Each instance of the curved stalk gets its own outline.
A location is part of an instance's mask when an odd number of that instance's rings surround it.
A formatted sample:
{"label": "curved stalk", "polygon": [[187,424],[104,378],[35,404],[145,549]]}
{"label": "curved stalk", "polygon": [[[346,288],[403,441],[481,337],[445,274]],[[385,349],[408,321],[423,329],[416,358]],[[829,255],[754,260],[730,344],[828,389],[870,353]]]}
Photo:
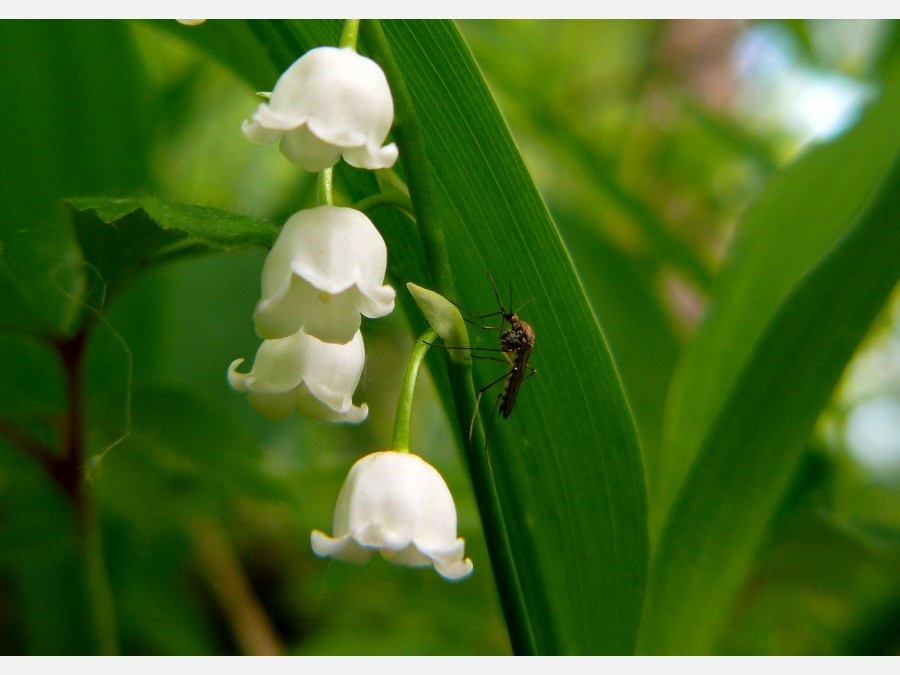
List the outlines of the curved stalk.
{"label": "curved stalk", "polygon": [[410,355],[401,386],[396,413],[391,446],[394,451],[409,452],[410,438],[411,415],[413,402],[419,370],[430,345],[436,338],[438,333],[430,327],[417,340]]}

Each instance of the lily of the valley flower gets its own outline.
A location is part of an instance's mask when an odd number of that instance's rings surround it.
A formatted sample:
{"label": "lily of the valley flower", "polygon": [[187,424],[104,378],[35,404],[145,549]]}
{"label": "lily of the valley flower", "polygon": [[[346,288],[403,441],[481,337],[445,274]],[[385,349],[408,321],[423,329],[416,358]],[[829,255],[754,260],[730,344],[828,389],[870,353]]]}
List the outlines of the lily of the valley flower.
{"label": "lily of the valley flower", "polygon": [[349,164],[364,169],[389,168],[397,160],[398,152],[395,143],[382,147],[393,121],[393,101],[385,75],[378,64],[348,48],[320,47],[308,52],[288,68],[278,80],[268,103],[261,104],[250,120],[245,121],[242,128],[247,138],[258,145],[281,140],[281,151],[291,161],[309,171],[319,171],[336,163],[342,155]]}
{"label": "lily of the valley flower", "polygon": [[383,283],[387,262],[387,253],[384,241],[372,222],[362,213],[353,209],[326,205],[299,212],[288,220],[264,263],[262,274],[262,296],[254,313],[257,335],[269,339],[282,338],[294,334],[302,327],[307,334],[331,343],[347,343],[360,328],[360,314],[373,318],[385,316],[393,310],[396,291]]}
{"label": "lily of the valley flower", "polygon": [[445,578],[453,580],[461,579],[473,571],[471,559],[464,558],[464,540],[457,537],[457,519],[455,506],[448,487],[438,471],[419,456],[405,452],[385,451],[365,456],[352,467],[339,495],[333,519],[334,538],[316,530],[311,533],[312,548],[317,555],[357,563],[367,562],[377,550],[391,563],[415,567],[431,565]]}
{"label": "lily of the valley flower", "polygon": [[241,373],[236,370],[245,359],[236,359],[229,368],[228,376],[231,386],[238,391],[248,392],[251,405],[260,413],[275,421],[289,417],[295,409],[309,416],[328,421],[363,422],[369,410],[365,403],[358,407],[352,404],[352,395],[358,385],[365,362],[365,351],[361,334],[358,330],[347,344],[333,344],[320,341],[301,330],[292,336],[263,342],[256,355],[252,369],[249,373]]}

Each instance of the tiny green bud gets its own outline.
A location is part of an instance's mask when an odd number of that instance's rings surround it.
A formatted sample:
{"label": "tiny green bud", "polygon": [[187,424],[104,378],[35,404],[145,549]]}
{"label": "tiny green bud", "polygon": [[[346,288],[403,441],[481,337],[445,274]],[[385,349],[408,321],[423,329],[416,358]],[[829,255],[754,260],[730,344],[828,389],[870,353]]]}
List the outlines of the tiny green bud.
{"label": "tiny green bud", "polygon": [[469,341],[464,319],[455,305],[446,298],[435,292],[410,282],[407,287],[431,326],[444,341],[445,346],[449,348],[450,357],[456,362],[467,364],[471,362],[471,357],[469,351]]}

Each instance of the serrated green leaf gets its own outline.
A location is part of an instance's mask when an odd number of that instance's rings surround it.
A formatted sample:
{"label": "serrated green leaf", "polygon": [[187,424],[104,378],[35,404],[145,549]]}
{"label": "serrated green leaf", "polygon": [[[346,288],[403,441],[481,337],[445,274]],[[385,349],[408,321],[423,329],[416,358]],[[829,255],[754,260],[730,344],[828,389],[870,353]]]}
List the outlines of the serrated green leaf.
{"label": "serrated green leaf", "polygon": [[104,285],[114,285],[121,278],[131,276],[150,265],[201,252],[235,250],[247,247],[272,247],[280,228],[270,223],[208,207],[167,203],[153,197],[121,198],[82,197],[67,200],[73,225],[86,263],[101,276]]}

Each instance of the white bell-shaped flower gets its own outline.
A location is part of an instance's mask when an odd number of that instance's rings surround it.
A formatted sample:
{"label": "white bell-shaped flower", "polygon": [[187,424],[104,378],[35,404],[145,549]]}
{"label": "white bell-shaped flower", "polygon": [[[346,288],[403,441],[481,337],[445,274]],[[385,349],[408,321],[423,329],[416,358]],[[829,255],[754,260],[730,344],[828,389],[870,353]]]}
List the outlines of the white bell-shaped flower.
{"label": "white bell-shaped flower", "polygon": [[308,52],[289,67],[279,78],[268,102],[261,104],[250,120],[245,120],[242,128],[247,138],[258,145],[281,140],[280,150],[291,161],[309,171],[316,172],[335,164],[342,155],[349,164],[362,169],[378,169],[392,167],[399,153],[394,143],[382,147],[393,121],[393,101],[385,75],[378,64],[348,48],[320,47]]}
{"label": "white bell-shaped flower", "polygon": [[394,451],[384,451],[365,456],[353,465],[339,495],[333,519],[334,538],[316,530],[311,533],[311,545],[316,555],[356,563],[366,563],[377,550],[391,563],[415,567],[431,565],[446,579],[457,580],[471,574],[473,567],[471,560],[464,557],[464,540],[457,537],[457,517],[454,503],[448,487],[437,470],[417,455]]}
{"label": "white bell-shaped flower", "polygon": [[360,423],[367,417],[368,405],[356,406],[352,404],[352,395],[358,384],[365,364],[365,352],[361,332],[357,332],[347,344],[334,344],[321,341],[300,330],[292,336],[263,342],[256,355],[252,369],[249,373],[241,373],[236,370],[245,359],[238,358],[229,366],[228,381],[235,390],[249,393],[250,404],[259,412],[274,421],[285,419],[296,409],[305,415],[327,421]]}
{"label": "white bell-shaped flower", "polygon": [[396,293],[392,287],[383,284],[387,263],[386,245],[378,230],[364,214],[353,209],[326,205],[298,212],[288,220],[264,263],[262,274],[262,296],[254,312],[257,335],[271,340],[292,335],[302,327],[307,334],[331,343],[345,343],[353,337],[360,325],[360,314],[373,318],[385,316],[393,310]]}

